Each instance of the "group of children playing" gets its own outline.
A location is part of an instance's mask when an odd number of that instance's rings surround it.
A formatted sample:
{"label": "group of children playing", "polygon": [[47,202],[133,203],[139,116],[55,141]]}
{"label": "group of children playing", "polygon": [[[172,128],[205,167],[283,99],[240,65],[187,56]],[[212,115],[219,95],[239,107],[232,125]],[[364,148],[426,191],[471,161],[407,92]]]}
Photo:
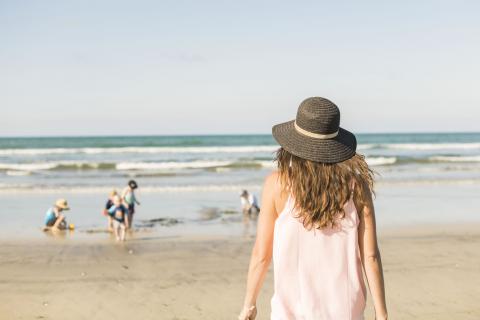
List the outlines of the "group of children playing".
{"label": "group of children playing", "polygon": [[[140,205],[140,202],[136,198],[134,190],[138,188],[137,184],[134,180],[130,180],[127,186],[123,191],[121,197],[114,189],[111,193],[103,211],[103,213],[108,219],[108,230],[114,233],[117,241],[125,241],[127,229],[131,228],[133,221],[133,216],[135,212],[135,205]],[[59,230],[72,229],[74,228],[73,224],[67,225],[63,212],[70,209],[66,199],[60,199],[56,201],[54,206],[47,211],[45,218],[45,230]]]}
{"label": "group of children playing", "polygon": [[140,203],[136,198],[134,191],[138,186],[134,180],[128,181],[128,186],[123,190],[121,197],[115,189],[111,192],[104,209],[104,215],[108,217],[108,230],[114,232],[117,241],[125,241],[126,230],[131,228],[133,221],[133,216],[135,212],[135,205]]}
{"label": "group of children playing", "polygon": [[[108,219],[108,230],[114,234],[117,241],[125,241],[126,237],[126,230],[132,228],[133,216],[135,212],[135,205],[140,205],[140,202],[136,199],[135,192],[138,186],[134,180],[130,180],[120,196],[115,189],[110,194],[105,206],[103,213]],[[50,229],[55,230],[75,229],[73,224],[67,225],[64,214],[62,212],[70,209],[66,199],[59,199],[52,208],[47,211],[45,218],[45,231]],[[255,219],[258,215],[260,210],[255,195],[243,189],[240,197],[243,214],[245,218],[251,218]]]}

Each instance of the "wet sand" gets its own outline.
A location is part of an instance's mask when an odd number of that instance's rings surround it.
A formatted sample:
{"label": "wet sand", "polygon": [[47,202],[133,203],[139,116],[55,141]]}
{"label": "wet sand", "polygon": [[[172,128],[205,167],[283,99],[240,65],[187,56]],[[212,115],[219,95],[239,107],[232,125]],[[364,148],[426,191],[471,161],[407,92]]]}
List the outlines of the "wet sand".
{"label": "wet sand", "polygon": [[[242,304],[249,257],[253,238],[162,237],[138,234],[133,240],[120,244],[107,240],[49,239],[11,242],[3,240],[0,244],[0,319],[235,319]],[[480,286],[480,229],[478,224],[467,225],[424,227],[382,230],[380,241],[385,272],[390,319],[480,319]],[[270,270],[258,303],[260,319],[269,319],[269,300],[272,294],[272,273]],[[369,298],[366,319],[373,319],[372,306]]]}

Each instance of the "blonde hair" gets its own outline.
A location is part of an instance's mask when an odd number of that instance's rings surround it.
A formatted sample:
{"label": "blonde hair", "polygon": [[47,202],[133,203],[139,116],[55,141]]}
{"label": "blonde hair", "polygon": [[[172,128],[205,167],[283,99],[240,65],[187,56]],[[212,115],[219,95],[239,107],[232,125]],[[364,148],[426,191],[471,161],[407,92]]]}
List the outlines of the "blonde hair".
{"label": "blonde hair", "polygon": [[118,193],[115,189],[111,191],[109,195],[111,196],[109,197],[113,197],[118,195]]}
{"label": "blonde hair", "polygon": [[[284,191],[291,193],[295,201],[295,207],[298,213],[297,217],[301,220],[306,229],[318,229],[335,227],[339,219],[343,218],[345,214],[343,207],[353,194],[356,200],[362,203],[366,196],[374,194],[374,173],[368,166],[363,155],[357,154],[345,161],[333,164],[322,163],[311,161],[296,156],[281,148],[276,153],[276,160],[278,167],[281,184]],[[352,191],[353,184],[357,185]]]}

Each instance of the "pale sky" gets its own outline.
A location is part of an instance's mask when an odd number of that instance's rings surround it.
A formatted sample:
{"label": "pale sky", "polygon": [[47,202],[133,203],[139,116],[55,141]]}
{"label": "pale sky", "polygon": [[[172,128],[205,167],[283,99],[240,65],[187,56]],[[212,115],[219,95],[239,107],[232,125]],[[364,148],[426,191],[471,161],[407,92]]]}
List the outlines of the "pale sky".
{"label": "pale sky", "polygon": [[334,1],[291,1],[287,4],[279,1],[85,1],[0,1],[0,136],[176,134],[269,133],[273,124],[293,119],[299,103],[308,96],[324,96],[335,102],[342,112],[341,125],[356,133],[381,132],[480,131],[480,1]]}

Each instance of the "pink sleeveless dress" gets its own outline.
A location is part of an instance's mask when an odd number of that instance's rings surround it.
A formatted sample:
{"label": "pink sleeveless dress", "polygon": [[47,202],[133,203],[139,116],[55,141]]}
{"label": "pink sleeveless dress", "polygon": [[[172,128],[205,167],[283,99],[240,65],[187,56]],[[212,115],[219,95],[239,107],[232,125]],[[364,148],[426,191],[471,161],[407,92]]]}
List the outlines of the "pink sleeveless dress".
{"label": "pink sleeveless dress", "polygon": [[352,197],[344,206],[345,216],[339,223],[337,229],[317,230],[308,231],[299,220],[295,218],[294,199],[290,196],[283,210],[276,220],[274,232],[273,258],[274,270],[274,294],[271,301],[271,320],[357,320],[364,319],[363,315],[366,301],[365,295],[366,291],[363,279],[358,243],[358,230],[359,219]]}

